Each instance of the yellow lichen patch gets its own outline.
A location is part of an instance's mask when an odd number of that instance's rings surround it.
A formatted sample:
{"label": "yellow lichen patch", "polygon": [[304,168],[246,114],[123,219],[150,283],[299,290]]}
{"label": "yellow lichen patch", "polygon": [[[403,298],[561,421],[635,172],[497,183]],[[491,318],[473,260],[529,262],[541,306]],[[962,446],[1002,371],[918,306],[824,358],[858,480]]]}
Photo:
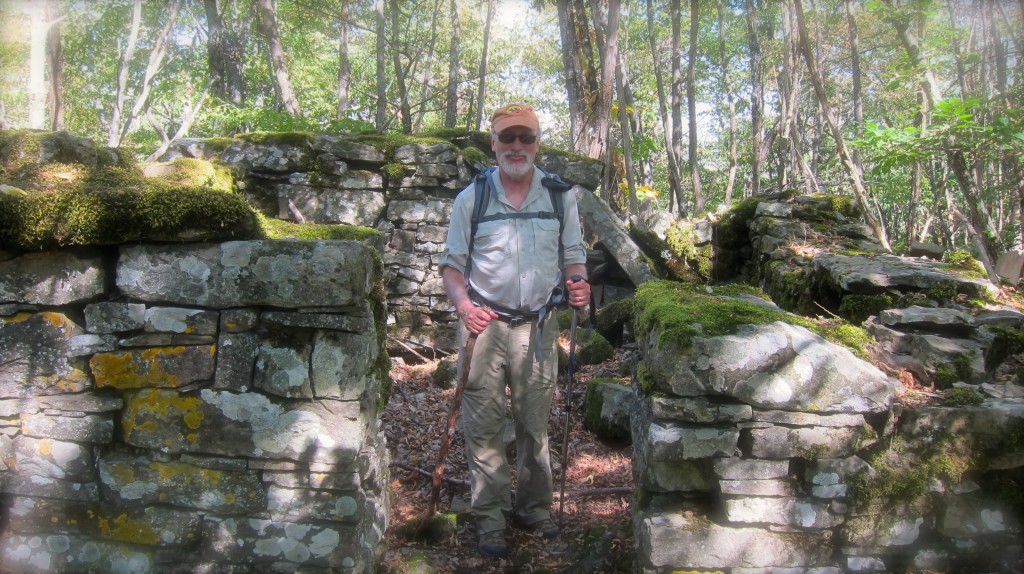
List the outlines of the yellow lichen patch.
{"label": "yellow lichen patch", "polygon": [[121,514],[114,519],[112,527],[107,519],[100,519],[99,526],[101,535],[106,538],[121,541],[141,544],[154,545],[160,542],[159,532],[146,522],[132,519],[125,514]]}
{"label": "yellow lichen patch", "polygon": [[198,435],[194,433],[190,433],[186,435],[185,440],[191,444],[195,444],[198,440]]}
{"label": "yellow lichen patch", "polygon": [[203,413],[200,411],[195,411],[187,413],[182,417],[187,427],[192,430],[196,430],[200,427],[204,417]]}
{"label": "yellow lichen patch", "polygon": [[[126,464],[112,464],[110,467],[110,472],[115,479],[117,484],[130,484],[136,480],[134,471],[130,465]],[[89,514],[92,518],[92,512],[90,509]]]}
{"label": "yellow lichen patch", "polygon": [[112,387],[122,389],[131,389],[153,387],[175,388],[181,385],[179,377],[167,369],[163,363],[166,359],[180,355],[187,349],[183,346],[155,347],[136,352],[99,353],[90,358],[90,365],[98,387]]}
{"label": "yellow lichen patch", "polygon": [[[134,393],[127,394],[122,419],[125,436],[131,436],[137,433],[157,432],[162,424],[168,424],[173,419],[179,417],[194,421],[202,421],[201,409],[204,403],[199,398],[183,396],[175,392],[155,389],[144,389]],[[166,446],[171,447],[175,446],[169,438]]]}
{"label": "yellow lichen patch", "polygon": [[66,331],[69,331],[74,325],[66,316],[60,313],[52,312],[42,312],[40,315],[43,320],[51,325],[52,327]]}
{"label": "yellow lichen patch", "polygon": [[49,439],[41,439],[38,444],[38,451],[40,455],[45,456],[49,456],[52,452],[52,441]]}
{"label": "yellow lichen patch", "polygon": [[160,482],[179,484],[189,484],[202,485],[206,488],[214,487],[221,483],[223,476],[223,471],[198,467],[183,463],[167,463],[153,462],[149,464],[149,468],[158,474]]}
{"label": "yellow lichen patch", "polygon": [[27,320],[32,317],[32,314],[27,312],[22,312],[13,316],[1,319],[0,318],[0,322],[6,324],[10,324],[23,322]]}

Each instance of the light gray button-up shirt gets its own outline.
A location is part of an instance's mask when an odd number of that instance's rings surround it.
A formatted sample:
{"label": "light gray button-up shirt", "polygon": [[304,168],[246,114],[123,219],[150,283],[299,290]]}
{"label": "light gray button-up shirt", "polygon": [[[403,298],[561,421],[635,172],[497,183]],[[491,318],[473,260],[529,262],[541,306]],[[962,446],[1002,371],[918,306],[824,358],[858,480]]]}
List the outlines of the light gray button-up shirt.
{"label": "light gray button-up shirt", "polygon": [[[494,304],[524,312],[537,311],[546,303],[555,287],[565,285],[559,266],[559,219],[522,218],[479,223],[472,254],[472,264],[468,279],[471,289]],[[459,193],[454,203],[445,247],[439,267],[449,266],[465,274],[475,196],[475,182]],[[491,178],[495,187],[483,216],[499,213],[554,212],[549,192],[541,183],[544,174],[535,167],[530,189],[521,207],[517,211],[510,203],[497,173]],[[586,263],[586,249],[583,241],[575,193],[571,190],[563,193],[565,226],[562,234],[563,266]]]}

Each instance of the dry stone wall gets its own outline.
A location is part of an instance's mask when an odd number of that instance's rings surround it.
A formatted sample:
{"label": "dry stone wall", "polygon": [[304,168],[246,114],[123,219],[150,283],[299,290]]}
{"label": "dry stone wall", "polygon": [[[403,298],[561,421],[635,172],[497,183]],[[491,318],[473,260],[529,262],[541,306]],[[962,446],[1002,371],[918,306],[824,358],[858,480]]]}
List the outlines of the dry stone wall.
{"label": "dry stone wall", "polygon": [[8,518],[0,536],[0,570],[7,572],[370,572],[376,563],[388,517],[388,456],[378,414],[384,380],[383,303],[374,299],[373,288],[382,280],[374,249],[354,241],[282,241],[180,244],[146,244],[28,254],[0,261],[0,479]]}
{"label": "dry stone wall", "polygon": [[[651,314],[657,319],[635,325],[640,359],[635,380],[637,399],[631,414],[636,489],[634,515],[638,571],[652,574],[684,571],[735,574],[831,574],[873,572],[1019,572],[1024,558],[1024,394],[1020,348],[1002,358],[991,352],[1000,337],[1020,341],[1024,313],[992,302],[977,308],[964,302],[993,293],[991,284],[938,261],[888,255],[833,197],[779,195],[747,200],[744,219],[726,217],[716,231],[717,260],[739,258],[745,278],[757,281],[780,305],[797,312],[846,312],[852,300],[881,304],[862,325],[875,337],[859,356],[787,321],[764,322],[760,309],[783,310],[757,297],[726,295],[723,287],[689,288],[687,313],[658,307],[665,297],[638,296],[637,317]],[[952,402],[933,391],[909,392],[904,384],[927,385],[945,378]],[[717,333],[724,321],[733,325],[726,334]]]}

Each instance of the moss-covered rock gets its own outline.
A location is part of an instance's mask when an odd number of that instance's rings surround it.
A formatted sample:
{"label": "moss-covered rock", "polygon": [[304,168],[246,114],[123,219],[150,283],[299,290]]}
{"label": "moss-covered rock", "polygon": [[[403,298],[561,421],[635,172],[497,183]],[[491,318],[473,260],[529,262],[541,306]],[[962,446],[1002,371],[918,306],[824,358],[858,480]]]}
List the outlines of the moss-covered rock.
{"label": "moss-covered rock", "polygon": [[582,330],[577,332],[579,339],[577,349],[577,363],[581,365],[592,365],[601,363],[612,358],[614,354],[614,349],[610,343],[597,331]]}
{"label": "moss-covered rock", "polygon": [[601,438],[607,440],[627,440],[631,437],[630,428],[630,413],[635,395],[632,389],[624,382],[616,379],[598,378],[588,382],[584,399],[584,420],[585,426]]}
{"label": "moss-covered rock", "polygon": [[632,320],[634,309],[634,302],[632,298],[615,301],[606,305],[599,310],[596,317],[596,330],[614,346],[619,346],[622,341],[624,329]]}

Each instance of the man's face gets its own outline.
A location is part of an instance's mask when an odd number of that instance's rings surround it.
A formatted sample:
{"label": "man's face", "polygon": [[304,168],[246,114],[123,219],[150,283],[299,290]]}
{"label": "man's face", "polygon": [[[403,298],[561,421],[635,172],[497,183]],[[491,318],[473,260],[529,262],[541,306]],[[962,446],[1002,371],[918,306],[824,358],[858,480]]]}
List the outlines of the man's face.
{"label": "man's face", "polygon": [[[539,145],[539,139],[536,132],[528,127],[518,126],[512,126],[497,134],[491,134],[492,149],[495,153],[501,170],[514,177],[521,177],[527,174],[532,170],[534,161]],[[522,138],[533,141],[530,143],[523,143]],[[501,140],[508,140],[507,144]]]}

